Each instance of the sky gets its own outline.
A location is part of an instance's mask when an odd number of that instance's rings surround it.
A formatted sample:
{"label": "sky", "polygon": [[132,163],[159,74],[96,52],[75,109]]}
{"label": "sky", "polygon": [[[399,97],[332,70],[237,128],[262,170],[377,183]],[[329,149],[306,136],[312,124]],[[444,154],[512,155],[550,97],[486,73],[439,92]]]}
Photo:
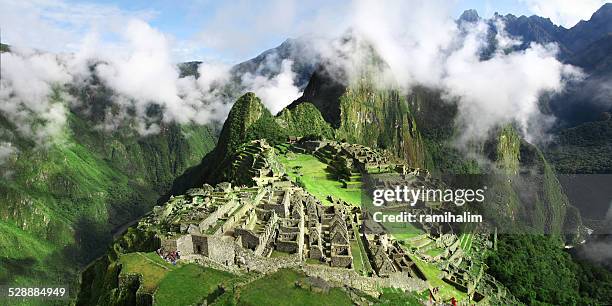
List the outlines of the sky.
{"label": "sky", "polygon": [[[176,62],[195,60],[211,60],[232,64],[252,58],[264,50],[275,47],[287,38],[317,32],[327,32],[345,22],[349,0],[329,1],[316,0],[306,1],[286,0],[252,1],[241,0],[233,1],[192,0],[186,1],[135,0],[129,1],[102,0],[94,1],[53,0],[0,0],[0,29],[2,33],[2,42],[52,52],[75,52],[83,41],[92,37],[105,42],[119,41],[121,32],[130,19],[137,18],[145,21],[152,27],[164,34],[172,42],[171,55]],[[502,14],[527,15],[535,14],[550,18],[556,23],[570,28],[581,19],[588,19],[593,12],[607,1],[600,0],[448,0],[452,14],[458,17],[465,9],[476,9],[481,17],[491,17],[496,11]]]}
{"label": "sky", "polygon": [[[109,89],[114,106],[97,128],[111,130],[127,124],[143,135],[158,133],[165,122],[205,124],[224,120],[234,99],[224,91],[230,85],[238,95],[248,91],[254,92],[274,115],[302,95],[303,84],[297,84],[300,62],[314,63],[324,60],[328,72],[340,82],[352,82],[362,77],[363,65],[373,50],[387,64],[377,74],[376,86],[398,88],[406,94],[417,85],[440,90],[443,100],[458,102],[458,116],[455,123],[462,132],[457,141],[458,146],[485,139],[489,131],[499,125],[515,123],[528,141],[547,141],[546,130],[555,120],[539,111],[539,96],[562,93],[567,83],[584,79],[582,70],[557,60],[558,47],[554,44],[530,44],[524,51],[506,52],[521,44],[521,38],[507,35],[502,22],[497,19],[495,37],[497,48],[484,60],[481,55],[490,43],[489,25],[485,21],[457,23],[457,19],[465,9],[476,9],[482,18],[490,18],[494,13],[544,16],[565,27],[571,27],[582,19],[588,19],[606,1],[600,0],[506,0],[486,1],[464,0],[314,0],[224,1],[198,0],[169,2],[149,1],[0,0],[0,26],[3,42],[11,45],[11,51],[0,54],[0,112],[17,127],[15,133],[30,138],[44,146],[62,141],[70,110],[77,106],[90,107],[90,100],[72,96],[69,91],[58,90],[64,85],[86,86],[95,80]],[[233,64],[246,60],[291,38],[309,36],[292,57],[270,52],[255,71],[235,75],[231,68]],[[199,77],[180,75],[176,63],[192,60],[204,61],[198,67]],[[0,164],[20,150],[13,144],[2,140],[0,133]],[[151,105],[162,110],[159,117],[149,115]]]}

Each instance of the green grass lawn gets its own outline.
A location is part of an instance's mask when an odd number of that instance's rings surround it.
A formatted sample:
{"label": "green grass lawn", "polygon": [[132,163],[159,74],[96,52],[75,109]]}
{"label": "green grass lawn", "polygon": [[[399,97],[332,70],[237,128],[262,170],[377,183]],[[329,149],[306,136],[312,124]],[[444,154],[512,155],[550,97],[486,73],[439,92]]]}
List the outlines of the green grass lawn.
{"label": "green grass lawn", "polygon": [[359,242],[355,240],[356,241],[351,241],[350,245],[353,259],[353,266],[355,271],[360,274],[364,274],[366,272],[365,269],[364,259],[359,245]]}
{"label": "green grass lawn", "polygon": [[454,287],[447,283],[442,280],[442,271],[434,265],[421,260],[413,256],[409,256],[423,273],[427,279],[430,286],[439,288],[439,294],[442,298],[443,301],[448,301],[453,297],[459,301],[463,300],[467,297],[466,293],[461,292]]}
{"label": "green grass lawn", "polygon": [[412,306],[416,306],[423,305],[422,302],[428,300],[429,292],[426,290],[420,293],[416,292],[405,292],[399,289],[395,288],[383,288],[381,296],[379,298],[379,302],[374,305],[396,306],[401,305]]}
{"label": "green grass lawn", "polygon": [[[357,206],[361,205],[361,188],[350,189],[342,188],[342,183],[327,176],[330,174],[326,171],[327,165],[311,155],[295,153],[291,153],[279,156],[279,160],[283,165],[291,178],[295,181],[299,177],[304,184],[307,191],[317,198],[323,203],[330,203],[327,199],[328,194],[335,197]],[[295,171],[293,167],[300,166],[299,170]]]}
{"label": "green grass lawn", "polygon": [[460,245],[461,247],[466,253],[470,251],[472,245],[473,235],[468,233],[462,233],[460,237]]}
{"label": "green grass lawn", "polygon": [[435,243],[428,237],[422,237],[422,238],[415,240],[408,241],[409,244],[419,249],[424,247],[430,244],[431,243]]}
{"label": "green grass lawn", "polygon": [[145,291],[153,294],[162,280],[168,273],[178,268],[166,262],[154,253],[143,253],[137,252],[133,253],[125,254],[120,257],[120,261],[122,265],[121,273],[137,273],[142,275],[142,286]]}
{"label": "green grass lawn", "polygon": [[410,223],[402,223],[400,224],[395,224],[391,227],[388,227],[391,231],[392,236],[397,240],[404,240],[416,237],[417,236],[424,234],[424,232]]}
{"label": "green grass lawn", "polygon": [[[361,269],[365,274],[370,275],[374,272],[369,261],[368,256],[362,242],[357,226],[354,225],[353,228],[354,234],[356,238],[354,245],[351,242],[351,249],[354,257],[359,256],[362,264]],[[355,265],[355,269],[358,273],[361,272],[357,269],[357,265]],[[360,255],[356,255],[357,252]]]}
{"label": "green grass lawn", "polygon": [[324,264],[324,263],[317,259],[309,258],[308,258],[304,261],[308,264],[314,264],[312,265],[320,264],[318,265]]}
{"label": "green grass lawn", "polygon": [[347,305],[353,305],[351,300],[345,292],[339,288],[333,288],[327,293],[318,293],[306,289],[300,288],[295,285],[297,281],[306,277],[304,274],[294,270],[283,269],[275,273],[268,275],[249,284],[245,288],[240,288],[236,295],[238,301],[238,305],[300,305],[332,305],[336,306]]}
{"label": "green grass lawn", "polygon": [[430,256],[434,257],[441,254],[445,250],[435,247],[437,248],[433,248],[426,251],[425,254],[429,255]]}
{"label": "green grass lawn", "polygon": [[190,305],[202,302],[209,295],[215,291],[220,283],[229,281],[235,277],[231,273],[212,269],[193,264],[187,264],[180,267],[165,276],[162,280],[154,297],[155,301],[155,305]]}

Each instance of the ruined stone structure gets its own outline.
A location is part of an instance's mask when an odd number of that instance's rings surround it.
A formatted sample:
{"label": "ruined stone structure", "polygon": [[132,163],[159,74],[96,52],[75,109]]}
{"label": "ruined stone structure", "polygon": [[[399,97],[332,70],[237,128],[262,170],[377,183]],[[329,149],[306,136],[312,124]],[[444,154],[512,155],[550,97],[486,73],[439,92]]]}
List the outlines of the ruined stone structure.
{"label": "ruined stone structure", "polygon": [[[419,225],[426,233],[401,241],[395,240],[384,225],[373,221],[367,211],[330,196],[326,205],[309,193],[289,180],[275,160],[274,149],[264,141],[253,141],[243,146],[239,151],[230,171],[235,179],[230,183],[221,183],[215,186],[206,185],[188,190],[184,195],[172,197],[164,206],[155,207],[152,213],[139,222],[139,226],[154,230],[164,251],[178,251],[183,258],[233,272],[245,270],[268,273],[284,267],[300,268],[310,276],[373,293],[381,286],[400,288],[406,290],[423,290],[426,278],[412,259],[440,263],[444,280],[474,297],[505,294],[505,288],[484,272],[484,267],[476,264],[465,254],[457,235],[446,232],[442,225]],[[442,186],[441,182],[433,179],[426,170],[410,168],[400,163],[395,163],[384,152],[357,145],[328,141],[298,141],[296,150],[312,153],[328,165],[330,170],[349,188],[353,182],[362,183],[362,177],[369,173],[367,184],[379,188],[391,188],[397,184],[412,184],[416,186]],[[472,247],[482,254],[489,247],[484,236],[474,240]],[[418,209],[434,210],[444,203],[426,203],[420,200]],[[357,273],[355,259],[369,268]],[[433,248],[441,250],[437,253],[427,252]]]}
{"label": "ruined stone structure", "polygon": [[330,169],[340,178],[350,181],[352,176],[357,176],[361,174],[395,172],[399,169],[401,171],[405,165],[398,161],[392,161],[392,156],[387,152],[356,144],[351,144],[334,141],[325,140],[315,141],[310,140],[298,142],[297,147],[303,151],[311,153],[329,165]]}
{"label": "ruined stone structure", "polygon": [[240,147],[234,157],[230,171],[229,176],[234,184],[241,185],[253,185],[262,186],[274,181],[277,181],[282,174],[281,165],[275,160],[275,149],[269,145],[265,140],[255,140]]}

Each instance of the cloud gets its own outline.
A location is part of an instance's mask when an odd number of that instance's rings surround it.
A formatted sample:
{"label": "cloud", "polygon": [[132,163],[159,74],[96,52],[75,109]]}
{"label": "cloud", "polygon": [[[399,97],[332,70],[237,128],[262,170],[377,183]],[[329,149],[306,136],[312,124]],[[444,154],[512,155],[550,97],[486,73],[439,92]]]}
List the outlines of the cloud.
{"label": "cloud", "polygon": [[[344,66],[349,79],[356,77],[365,56],[373,49],[388,65],[382,80],[408,91],[415,86],[425,86],[441,90],[445,98],[460,103],[458,124],[462,129],[464,138],[482,138],[491,129],[500,124],[516,123],[528,138],[537,139],[542,129],[539,125],[550,120],[540,114],[537,103],[541,94],[562,92],[565,81],[580,76],[577,70],[556,60],[554,45],[531,45],[527,50],[509,52],[518,40],[505,34],[500,21],[493,21],[498,30],[494,38],[499,48],[484,58],[483,53],[488,46],[490,25],[483,22],[458,25],[453,17],[454,7],[446,1],[405,1],[391,0],[382,5],[377,1],[355,1],[345,6],[331,17],[321,8],[309,5],[306,14],[313,19],[302,20],[296,12],[302,8],[292,1],[269,2],[262,6],[246,3],[243,8],[235,4],[221,4],[209,23],[199,35],[210,47],[222,50],[248,48],[274,32],[276,36],[308,30],[310,20],[321,21],[309,28],[314,31],[308,51],[298,55],[314,62],[322,57],[333,64]],[[106,128],[111,128],[133,119],[141,134],[157,133],[160,123],[172,122],[205,124],[213,120],[222,120],[235,95],[248,90],[256,92],[274,114],[300,95],[295,66],[302,67],[303,63],[296,59],[287,60],[279,54],[269,54],[255,71],[236,76],[228,65],[206,62],[199,67],[200,77],[181,77],[173,58],[177,45],[173,37],[164,34],[139,18],[130,18],[129,13],[107,6],[88,16],[86,5],[72,7],[61,1],[40,1],[42,10],[17,2],[7,2],[13,7],[28,9],[24,15],[37,16],[33,27],[49,26],[49,33],[70,29],[56,25],[65,17],[67,24],[76,26],[83,35],[80,43],[75,43],[73,32],[65,38],[76,51],[68,55],[58,56],[40,53],[6,54],[8,65],[3,65],[3,75],[8,75],[2,90],[2,110],[27,133],[54,134],[61,130],[71,98],[64,95],[65,104],[51,98],[55,87],[67,83],[83,84],[93,77],[90,67],[95,66],[93,74],[114,93],[113,101],[122,111],[107,115]],[[27,116],[32,113],[45,122],[43,129]],[[110,18],[110,29],[99,29],[104,16]],[[29,92],[24,89],[28,79],[34,80],[35,90]],[[352,33],[352,40],[346,43],[346,35],[338,38],[337,33]],[[156,116],[150,116],[150,110],[157,107],[162,112]],[[336,25],[328,20],[338,20]]]}
{"label": "cloud", "polygon": [[446,55],[444,51],[451,45],[458,32],[455,22],[451,17],[451,7],[442,1],[403,1],[395,0],[383,5],[376,1],[354,1],[352,9],[351,25],[357,35],[361,35],[368,42],[372,44],[375,50],[387,63],[398,82],[405,85],[417,83],[428,86],[437,86],[443,74],[443,62]]}
{"label": "cloud", "polygon": [[78,47],[78,42],[88,33],[95,30],[112,32],[120,29],[126,20],[134,18],[148,20],[154,17],[157,13],[151,10],[125,11],[113,5],[102,4],[70,2],[59,0],[0,0],[0,22],[3,42],[12,45],[33,48],[38,48],[54,52],[64,52],[75,51]]}
{"label": "cloud", "polygon": [[543,132],[541,124],[552,119],[540,113],[538,102],[543,93],[557,93],[562,91],[567,80],[581,78],[581,72],[572,66],[563,64],[556,59],[557,49],[555,45],[545,45],[533,44],[525,50],[506,53],[505,49],[510,46],[518,44],[517,40],[507,37],[502,28],[498,28],[497,41],[506,44],[505,48],[499,48],[489,59],[481,60],[481,51],[487,47],[488,26],[481,23],[471,25],[461,47],[450,53],[445,63],[445,74],[440,83],[449,99],[459,99],[459,122],[463,127],[463,140],[484,140],[489,130],[503,124],[516,123],[528,141],[540,141]]}
{"label": "cloud", "polygon": [[[459,117],[456,122],[461,131],[460,144],[470,140],[481,141],[488,137],[488,132],[503,124],[517,124],[524,136],[530,141],[540,141],[547,125],[553,118],[542,115],[539,110],[538,101],[542,95],[562,92],[566,82],[582,76],[578,69],[560,62],[556,59],[556,45],[531,44],[526,50],[513,51],[512,47],[520,44],[519,39],[506,34],[501,20],[481,21],[474,23],[457,23],[452,16],[452,6],[445,1],[433,1],[415,0],[411,1],[390,1],[384,6],[375,1],[355,1],[353,8],[352,27],[357,40],[365,40],[389,66],[388,71],[397,82],[391,83],[408,91],[415,86],[423,86],[441,90],[446,100],[458,103]],[[496,49],[490,52],[491,41],[495,42]],[[367,53],[351,51],[350,54]],[[493,26],[497,31],[491,32]],[[348,71],[355,70],[349,66]]]}
{"label": "cloud", "polygon": [[58,91],[56,86],[62,86],[72,80],[66,60],[56,55],[35,52],[31,50],[14,48],[13,52],[0,54],[2,64],[0,71],[2,78],[0,82],[0,110],[16,127],[18,132],[24,136],[31,137],[38,142],[46,143],[61,134],[66,120],[66,102],[70,100]]}
{"label": "cloud", "polygon": [[283,60],[281,66],[280,72],[276,75],[270,78],[265,76],[248,73],[244,74],[241,79],[243,84],[249,91],[253,91],[258,97],[260,97],[265,106],[274,114],[278,113],[286,106],[301,96],[303,94],[296,85],[295,87],[295,80],[296,76],[292,69],[293,61],[289,60]]}
{"label": "cloud", "polygon": [[533,14],[550,18],[555,24],[559,24],[567,28],[571,28],[572,27],[581,20],[588,20],[594,12],[606,3],[611,2],[607,0],[519,0],[526,4],[528,8]]}
{"label": "cloud", "polygon": [[[601,105],[608,106],[612,107],[612,75],[611,77],[607,77],[596,79],[592,81],[595,85],[594,91],[595,93],[595,101]],[[588,83],[587,86],[591,86]]]}
{"label": "cloud", "polygon": [[171,61],[167,39],[163,34],[153,29],[145,22],[138,20],[131,20],[122,34],[127,52],[119,55],[101,54],[103,61],[96,66],[96,72],[105,85],[113,89],[117,95],[121,95],[123,99],[117,99],[122,106],[133,107],[138,118],[146,117],[150,106],[154,103],[165,109],[163,119],[168,122],[173,121],[184,123],[189,122],[192,118],[194,110],[182,102],[178,92],[177,81],[179,77],[178,69]]}
{"label": "cloud", "polygon": [[594,236],[589,237],[583,245],[578,249],[580,255],[594,262],[602,264],[612,269],[612,204],[611,202],[603,224],[605,225],[592,234]]}
{"label": "cloud", "polygon": [[[41,142],[49,143],[60,134],[65,124],[69,107],[79,103],[81,107],[92,107],[85,101],[78,101],[68,95],[65,85],[77,86],[88,86],[94,78],[112,92],[111,99],[115,106],[107,111],[102,128],[109,130],[125,124],[133,126],[142,135],[159,133],[161,123],[185,123],[206,124],[215,120],[222,121],[226,116],[236,96],[249,90],[258,93],[275,113],[301,94],[294,84],[295,75],[290,61],[279,64],[272,60],[277,54],[270,54],[256,71],[237,79],[232,76],[231,66],[212,62],[202,63],[198,69],[199,79],[192,76],[181,77],[176,63],[172,61],[171,39],[142,20],[132,18],[124,25],[116,42],[100,41],[100,33],[92,32],[86,35],[75,53],[58,55],[31,51],[22,51],[17,47],[11,49],[15,52],[2,54],[2,88],[0,92],[0,111],[17,126],[22,135],[34,138]],[[262,71],[271,69],[279,73],[262,77]]]}

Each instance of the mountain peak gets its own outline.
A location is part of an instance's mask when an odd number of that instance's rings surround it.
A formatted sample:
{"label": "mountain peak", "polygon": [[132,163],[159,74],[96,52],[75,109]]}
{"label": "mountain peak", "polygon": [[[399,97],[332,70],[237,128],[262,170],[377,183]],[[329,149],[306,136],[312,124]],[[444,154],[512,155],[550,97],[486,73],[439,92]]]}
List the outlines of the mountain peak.
{"label": "mountain peak", "polygon": [[472,22],[476,22],[480,20],[480,17],[475,9],[468,9],[463,12],[459,18],[460,21]]}
{"label": "mountain peak", "polygon": [[592,20],[600,19],[610,21],[608,20],[612,18],[612,3],[606,3],[596,11],[595,11],[591,17],[591,21]]}

